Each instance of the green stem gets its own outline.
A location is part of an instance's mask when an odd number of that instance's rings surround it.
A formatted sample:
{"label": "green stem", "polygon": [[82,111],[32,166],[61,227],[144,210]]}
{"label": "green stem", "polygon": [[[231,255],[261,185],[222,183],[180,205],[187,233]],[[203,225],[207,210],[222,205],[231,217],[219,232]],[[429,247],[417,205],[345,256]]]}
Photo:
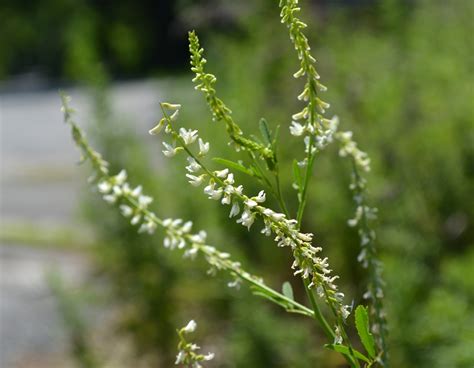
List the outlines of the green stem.
{"label": "green stem", "polygon": [[314,295],[312,289],[309,288],[309,283],[310,283],[308,279],[303,279],[304,284],[306,292],[310,301],[314,313],[314,317],[320,324],[329,340],[334,340],[335,336],[334,332],[322,314],[320,309],[317,303]]}
{"label": "green stem", "polygon": [[[306,205],[307,189],[308,189],[314,163],[315,155],[308,152],[307,159],[307,164],[305,172],[305,176],[304,180],[303,187],[300,192],[300,203],[298,208],[297,215],[296,219],[298,228],[301,227],[301,223],[304,211]],[[309,151],[311,151],[312,144],[314,139],[312,135],[310,137]]]}
{"label": "green stem", "polygon": [[278,200],[280,205],[280,207],[285,214],[287,218],[290,218],[290,215],[285,203],[284,199],[282,194],[278,168],[277,166],[275,174],[275,179],[277,191]]}
{"label": "green stem", "polygon": [[303,314],[312,317],[314,316],[314,312],[309,308],[299,303],[294,300],[289,298],[273,289],[251,277],[246,274],[242,273],[243,274],[239,274],[240,277],[253,285],[258,288],[265,291],[275,297],[284,301],[294,307],[295,307],[295,310],[299,310]]}

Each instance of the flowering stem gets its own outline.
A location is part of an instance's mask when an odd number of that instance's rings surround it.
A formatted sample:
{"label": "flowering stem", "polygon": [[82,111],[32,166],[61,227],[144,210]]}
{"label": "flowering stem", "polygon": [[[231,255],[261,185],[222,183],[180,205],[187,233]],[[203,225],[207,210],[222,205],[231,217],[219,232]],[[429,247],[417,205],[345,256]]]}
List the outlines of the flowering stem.
{"label": "flowering stem", "polygon": [[379,262],[376,258],[376,252],[374,242],[374,237],[370,234],[372,231],[369,224],[369,215],[364,204],[365,196],[363,184],[364,180],[360,173],[356,160],[351,155],[351,161],[355,187],[354,190],[355,195],[358,196],[362,209],[362,214],[360,224],[362,233],[368,234],[366,248],[368,250],[366,258],[369,277],[368,287],[369,293],[369,297],[372,303],[373,314],[377,328],[376,335],[381,354],[381,360],[385,368],[389,366],[386,349],[385,333],[386,325],[385,319],[383,315],[383,307],[382,298],[378,295],[383,288],[383,280],[381,279]]}

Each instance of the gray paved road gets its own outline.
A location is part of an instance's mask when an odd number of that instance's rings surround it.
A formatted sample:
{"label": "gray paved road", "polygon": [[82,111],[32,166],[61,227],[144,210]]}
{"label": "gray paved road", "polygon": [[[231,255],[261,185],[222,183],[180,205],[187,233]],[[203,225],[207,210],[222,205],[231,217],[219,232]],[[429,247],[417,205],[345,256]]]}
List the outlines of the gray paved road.
{"label": "gray paved road", "polygon": [[[62,121],[62,115],[60,111],[60,101],[57,90],[51,90],[29,93],[1,93],[0,98],[0,155],[1,159],[0,178],[0,211],[3,221],[14,221],[18,220],[66,222],[71,221],[76,204],[75,200],[78,187],[84,181],[74,165],[78,158],[78,154],[71,141],[69,131]],[[117,84],[112,91],[113,112],[121,117],[133,122],[136,130],[145,134],[158,113],[158,83],[150,81]],[[90,112],[84,91],[74,89],[66,91],[73,97],[72,105],[78,110],[78,121],[85,126]]]}

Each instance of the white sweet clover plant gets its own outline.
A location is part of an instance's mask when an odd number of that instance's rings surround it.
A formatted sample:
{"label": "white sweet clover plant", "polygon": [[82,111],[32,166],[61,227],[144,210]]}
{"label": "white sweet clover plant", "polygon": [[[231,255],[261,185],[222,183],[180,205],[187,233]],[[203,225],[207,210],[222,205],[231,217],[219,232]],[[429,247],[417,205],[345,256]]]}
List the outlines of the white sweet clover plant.
{"label": "white sweet clover plant", "polygon": [[[263,143],[245,135],[240,126],[233,120],[231,111],[217,95],[214,86],[217,77],[205,71],[204,52],[194,31],[189,33],[191,69],[195,74],[195,88],[204,93],[214,121],[224,123],[233,147],[248,157],[247,161],[234,162],[221,158],[211,160],[226,167],[218,169],[212,168],[213,163],[207,158],[210,154],[210,143],[199,136],[197,130],[178,127],[179,104],[160,103],[163,117],[149,133],[155,135],[162,133],[169,139],[163,143],[163,154],[170,158],[180,153],[186,153],[188,164],[185,168],[185,177],[192,186],[201,188],[207,197],[229,207],[229,217],[249,230],[257,218],[263,220],[262,234],[273,237],[277,246],[288,249],[292,253],[294,274],[300,276],[304,284],[311,307],[295,301],[289,283],[285,283],[281,293],[265,284],[262,278],[249,273],[227,253],[220,251],[207,243],[206,231],[192,231],[192,222],[179,219],[162,219],[149,209],[153,199],[143,193],[141,186],[131,187],[124,169],[114,176],[109,173],[107,162],[90,147],[82,131],[73,120],[68,96],[62,96],[65,121],[70,125],[75,142],[81,150],[84,160],[90,161],[94,170],[93,181],[105,201],[115,205],[139,232],[151,234],[159,227],[165,232],[164,248],[182,250],[185,257],[192,258],[199,254],[205,257],[210,266],[210,274],[222,270],[230,275],[229,287],[248,284],[256,295],[262,296],[290,312],[297,313],[315,320],[329,339],[325,347],[340,353],[351,367],[388,367],[388,360],[385,340],[386,324],[383,303],[383,284],[380,261],[376,259],[375,236],[371,224],[377,211],[366,204],[366,182],[361,173],[370,171],[370,160],[352,139],[352,132],[338,132],[338,117],[326,118],[325,113],[330,106],[319,97],[327,88],[321,84],[304,30],[307,26],[296,16],[300,10],[297,0],[281,0],[281,23],[286,24],[301,66],[293,77],[305,79],[303,90],[297,98],[305,103],[301,111],[294,114],[289,125],[290,133],[297,138],[301,137],[304,144],[304,159],[294,161],[293,172],[299,205],[295,218],[290,215],[281,192],[276,140],[265,120],[260,121]],[[350,318],[352,307],[344,303],[344,295],[337,287],[338,276],[332,274],[327,257],[322,257],[322,247],[313,243],[314,235],[300,229],[315,160],[325,147],[335,141],[340,144],[339,155],[350,159],[352,167],[352,180],[350,186],[355,204],[355,216],[348,221],[349,226],[358,227],[361,249],[358,259],[367,271],[368,287],[363,297],[368,300],[368,308],[361,305],[356,308],[354,321]],[[199,348],[185,339],[185,335],[195,330],[195,322],[191,321],[185,328],[178,330],[179,342],[176,364],[199,368],[202,363],[213,358],[214,354],[200,355],[195,351]],[[250,175],[262,184],[263,189],[256,194],[249,194],[237,182],[237,173]],[[365,352],[356,351],[349,337],[348,326],[352,321],[355,325]],[[276,199],[280,209],[273,209],[265,205],[267,193]],[[330,315],[322,315],[317,296],[329,307]]]}
{"label": "white sweet clover plant", "polygon": [[176,331],[179,338],[178,348],[178,352],[175,363],[177,365],[181,365],[192,368],[202,368],[202,362],[209,361],[214,358],[214,353],[208,353],[203,355],[196,352],[201,348],[194,343],[188,342],[186,338],[186,335],[194,332],[197,326],[196,322],[194,320],[190,320],[186,326]]}

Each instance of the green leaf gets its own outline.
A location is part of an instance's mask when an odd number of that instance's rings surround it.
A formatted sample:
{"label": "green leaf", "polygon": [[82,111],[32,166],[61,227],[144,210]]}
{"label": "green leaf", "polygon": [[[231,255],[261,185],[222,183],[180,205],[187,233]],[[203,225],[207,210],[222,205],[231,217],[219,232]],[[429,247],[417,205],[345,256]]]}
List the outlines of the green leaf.
{"label": "green leaf", "polygon": [[325,348],[338,352],[352,359],[353,356],[354,356],[358,359],[362,360],[368,363],[371,363],[370,359],[358,351],[353,348],[352,347],[352,351],[353,355],[351,355],[351,353],[348,347],[344,345],[336,344],[324,344]]}
{"label": "green leaf", "polygon": [[223,158],[216,157],[212,160],[220,164],[225,166],[239,171],[251,176],[254,176],[254,172],[241,164],[233,161],[228,160]]}
{"label": "green leaf", "polygon": [[264,118],[260,118],[262,119],[259,122],[259,126],[262,137],[263,137],[266,144],[271,145],[272,140],[271,139],[271,133],[267,123],[265,119]]}
{"label": "green leaf", "polygon": [[282,291],[283,295],[284,295],[289,299],[294,300],[294,296],[293,291],[291,284],[287,281],[283,283],[282,287]]}
{"label": "green leaf", "polygon": [[286,309],[290,307],[287,302],[281,299],[277,299],[272,295],[266,292],[265,290],[252,286],[252,292],[254,295],[262,297],[272,302],[281,306]]}
{"label": "green leaf", "polygon": [[355,314],[355,318],[356,328],[359,335],[362,343],[371,358],[375,358],[375,344],[373,336],[370,332],[368,315],[366,306],[359,305],[356,309]]}

